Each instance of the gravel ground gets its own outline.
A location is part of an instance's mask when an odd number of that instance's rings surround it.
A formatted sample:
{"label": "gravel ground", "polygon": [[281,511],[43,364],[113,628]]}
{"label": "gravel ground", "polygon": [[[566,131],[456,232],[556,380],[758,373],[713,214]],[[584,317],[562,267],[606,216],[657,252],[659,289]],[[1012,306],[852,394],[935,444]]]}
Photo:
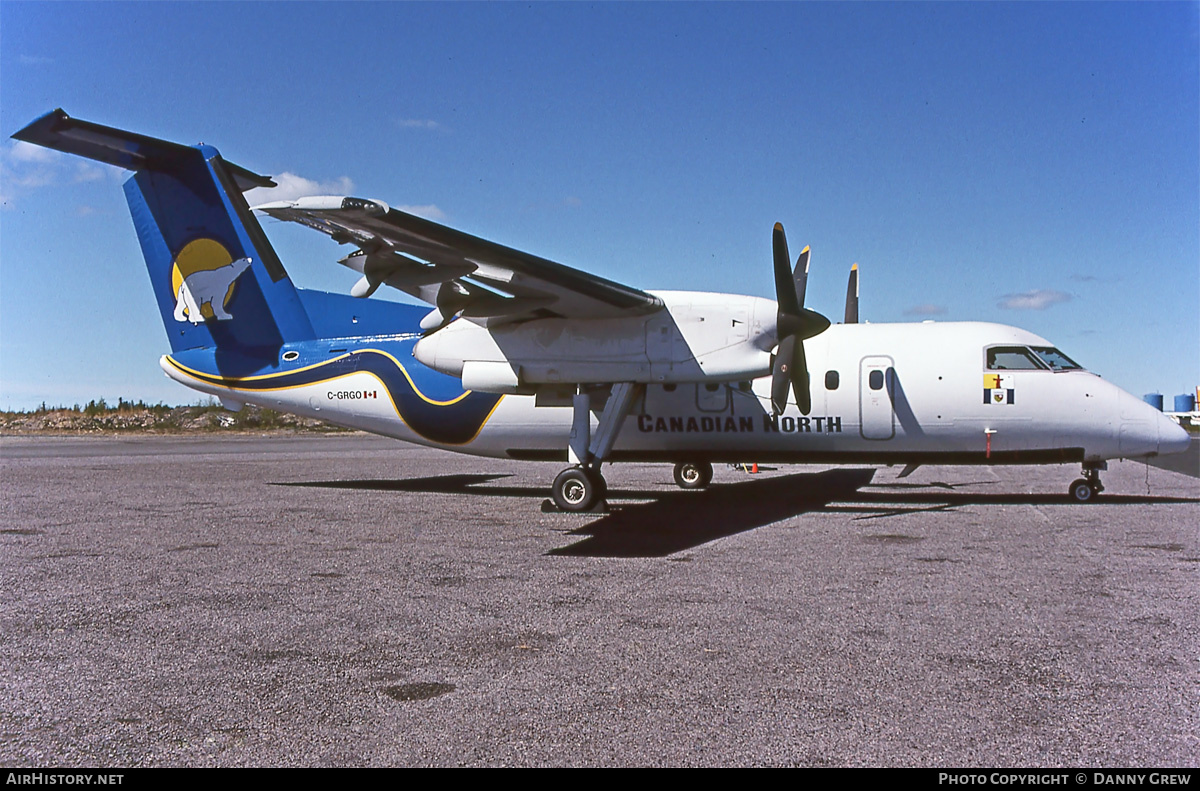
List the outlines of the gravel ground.
{"label": "gravel ground", "polygon": [[306,437],[0,438],[0,764],[6,766],[569,765],[1197,766],[1200,762],[1200,479],[1128,462],[1111,465],[1104,501],[1079,507],[1064,500],[1077,468],[924,468],[901,480],[896,469],[790,467],[751,476],[721,468],[708,492],[679,492],[664,465],[620,465],[609,470],[612,513],[578,516],[541,512],[556,466],[473,459],[357,435]]}

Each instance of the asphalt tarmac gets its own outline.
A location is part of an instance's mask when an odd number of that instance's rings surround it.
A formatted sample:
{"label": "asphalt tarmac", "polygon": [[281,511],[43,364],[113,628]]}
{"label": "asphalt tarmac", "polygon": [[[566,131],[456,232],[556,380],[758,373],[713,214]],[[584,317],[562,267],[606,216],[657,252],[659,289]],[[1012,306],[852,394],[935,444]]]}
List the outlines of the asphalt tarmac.
{"label": "asphalt tarmac", "polygon": [[1077,467],[923,468],[904,480],[892,469],[788,467],[753,476],[721,468],[708,492],[677,491],[666,465],[619,465],[609,470],[612,513],[583,516],[541,512],[556,465],[472,459],[365,436],[0,439],[0,766],[480,765],[547,766],[613,765],[1196,766],[1200,758],[1200,479],[1136,463],[1112,463],[1099,504],[1069,505],[1064,496]]}

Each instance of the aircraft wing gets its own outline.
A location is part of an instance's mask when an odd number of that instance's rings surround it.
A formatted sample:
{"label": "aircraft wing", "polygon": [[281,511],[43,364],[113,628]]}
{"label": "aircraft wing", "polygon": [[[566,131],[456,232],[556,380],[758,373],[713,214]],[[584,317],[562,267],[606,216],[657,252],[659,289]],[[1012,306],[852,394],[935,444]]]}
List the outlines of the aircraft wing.
{"label": "aircraft wing", "polygon": [[550,317],[609,318],[647,314],[663,308],[662,300],[652,295],[542,258],[497,244],[387,206],[381,201],[347,197],[317,197],[264,204],[253,208],[274,218],[302,224],[326,234],[340,243],[353,243],[359,249],[340,261],[365,275],[351,292],[356,296],[369,296],[381,283],[394,287],[438,308],[421,327],[430,330],[460,315],[482,324]]}

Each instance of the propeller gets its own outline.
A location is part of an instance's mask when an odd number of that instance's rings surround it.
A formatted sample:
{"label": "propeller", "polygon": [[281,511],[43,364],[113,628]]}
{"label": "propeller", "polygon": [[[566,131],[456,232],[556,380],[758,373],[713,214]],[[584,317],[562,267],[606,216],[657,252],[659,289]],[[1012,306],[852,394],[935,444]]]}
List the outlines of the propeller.
{"label": "propeller", "polygon": [[848,283],[845,308],[845,313],[844,324],[859,323],[859,281],[858,266],[856,262],[852,267]]}
{"label": "propeller", "polygon": [[803,341],[821,333],[830,326],[830,321],[820,314],[803,307],[811,249],[806,246],[799,256],[794,270],[790,272],[790,256],[782,223],[776,223],[773,230],[773,258],[778,310],[776,329],[778,344],[772,370],[772,406],[775,414],[781,414],[786,407],[789,385],[793,392],[801,413],[807,415],[811,410],[810,379],[807,367]]}

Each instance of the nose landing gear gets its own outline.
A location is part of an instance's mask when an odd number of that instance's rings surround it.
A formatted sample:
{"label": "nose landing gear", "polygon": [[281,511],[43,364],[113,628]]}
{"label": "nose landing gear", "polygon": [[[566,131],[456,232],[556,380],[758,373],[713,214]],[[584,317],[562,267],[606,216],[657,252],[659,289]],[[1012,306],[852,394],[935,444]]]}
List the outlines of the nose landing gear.
{"label": "nose landing gear", "polygon": [[1094,502],[1098,494],[1104,490],[1099,475],[1100,470],[1107,470],[1107,462],[1084,463],[1082,470],[1084,477],[1073,482],[1068,489],[1068,495],[1072,502],[1083,503]]}

